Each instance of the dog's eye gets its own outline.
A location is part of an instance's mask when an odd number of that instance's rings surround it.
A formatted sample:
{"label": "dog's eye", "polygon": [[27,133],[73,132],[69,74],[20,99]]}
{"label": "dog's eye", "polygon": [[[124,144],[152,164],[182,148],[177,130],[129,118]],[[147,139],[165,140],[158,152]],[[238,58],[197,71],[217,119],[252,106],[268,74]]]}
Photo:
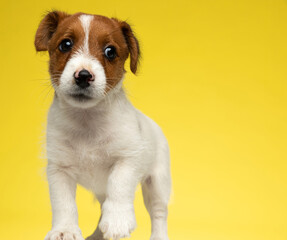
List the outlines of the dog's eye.
{"label": "dog's eye", "polygon": [[70,51],[72,48],[73,44],[72,40],[68,39],[64,39],[64,41],[63,39],[59,46],[59,49],[60,51],[65,53],[66,52]]}
{"label": "dog's eye", "polygon": [[116,58],[117,55],[116,50],[114,46],[109,46],[105,48],[104,51],[105,56],[108,60],[112,60]]}

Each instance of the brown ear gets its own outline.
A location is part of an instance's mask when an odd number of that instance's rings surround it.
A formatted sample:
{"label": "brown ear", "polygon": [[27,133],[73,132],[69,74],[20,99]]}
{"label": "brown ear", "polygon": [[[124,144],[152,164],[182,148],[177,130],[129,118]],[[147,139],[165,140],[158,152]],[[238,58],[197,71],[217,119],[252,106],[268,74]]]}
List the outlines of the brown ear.
{"label": "brown ear", "polygon": [[55,32],[60,21],[69,16],[68,14],[63,12],[57,11],[52,11],[47,14],[40,23],[40,24],[36,33],[35,39],[34,43],[36,48],[36,51],[47,51],[48,49],[48,43],[54,33]]}
{"label": "brown ear", "polygon": [[124,22],[119,21],[122,32],[124,36],[129,50],[130,56],[130,67],[131,71],[135,74],[137,70],[138,62],[139,64],[140,52],[139,45],[138,41],[134,35],[134,34],[129,24],[123,21]]}

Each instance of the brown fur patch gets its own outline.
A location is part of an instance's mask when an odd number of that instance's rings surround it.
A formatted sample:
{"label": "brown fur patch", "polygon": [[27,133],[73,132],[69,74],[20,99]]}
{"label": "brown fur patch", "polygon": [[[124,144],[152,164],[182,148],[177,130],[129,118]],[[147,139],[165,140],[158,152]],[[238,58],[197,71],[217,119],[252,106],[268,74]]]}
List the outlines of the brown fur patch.
{"label": "brown fur patch", "polygon": [[[95,16],[91,24],[89,38],[89,43],[90,53],[98,59],[101,63],[104,68],[107,80],[107,86],[106,91],[108,91],[114,87],[121,79],[125,71],[124,68],[124,64],[129,55],[128,48],[121,30],[120,26],[114,21],[108,18],[101,16]],[[105,57],[104,53],[104,49],[109,46],[113,46],[116,48],[117,56],[114,60],[109,60]]]}
{"label": "brown fur patch", "polygon": [[[85,34],[80,21],[78,17],[82,14],[79,13],[71,16],[63,21],[59,23],[57,30],[52,37],[49,42],[48,49],[50,57],[49,71],[52,79],[58,86],[60,77],[68,61],[79,48],[83,45]],[[71,39],[74,45],[71,51],[64,53],[59,50],[59,45],[63,39]]]}

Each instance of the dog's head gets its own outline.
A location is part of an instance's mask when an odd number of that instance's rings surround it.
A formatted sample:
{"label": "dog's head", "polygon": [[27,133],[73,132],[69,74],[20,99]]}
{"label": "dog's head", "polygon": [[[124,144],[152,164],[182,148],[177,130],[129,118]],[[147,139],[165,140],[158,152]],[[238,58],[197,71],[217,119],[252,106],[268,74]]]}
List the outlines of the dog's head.
{"label": "dog's head", "polygon": [[125,72],[124,67],[124,63],[130,54],[130,67],[132,72],[136,73],[139,56],[139,47],[138,42],[133,33],[130,26],[126,22],[97,15],[91,15],[80,13],[72,15],[57,11],[54,11],[47,14],[41,22],[38,28],[35,39],[35,46],[37,51],[48,51],[50,57],[49,66],[49,70],[56,95],[62,98],[68,103],[74,106],[84,108],[93,106],[103,99],[110,90],[115,88],[120,84]]}

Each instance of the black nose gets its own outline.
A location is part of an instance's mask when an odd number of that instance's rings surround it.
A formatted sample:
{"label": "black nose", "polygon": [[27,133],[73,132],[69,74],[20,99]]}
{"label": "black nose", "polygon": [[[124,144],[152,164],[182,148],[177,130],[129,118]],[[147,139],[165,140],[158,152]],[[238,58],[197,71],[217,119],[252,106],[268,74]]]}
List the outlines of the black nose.
{"label": "black nose", "polygon": [[91,73],[88,71],[84,69],[82,70],[78,73],[76,72],[74,75],[75,81],[77,85],[81,88],[86,88],[90,86],[90,81],[93,81],[93,77]]}

